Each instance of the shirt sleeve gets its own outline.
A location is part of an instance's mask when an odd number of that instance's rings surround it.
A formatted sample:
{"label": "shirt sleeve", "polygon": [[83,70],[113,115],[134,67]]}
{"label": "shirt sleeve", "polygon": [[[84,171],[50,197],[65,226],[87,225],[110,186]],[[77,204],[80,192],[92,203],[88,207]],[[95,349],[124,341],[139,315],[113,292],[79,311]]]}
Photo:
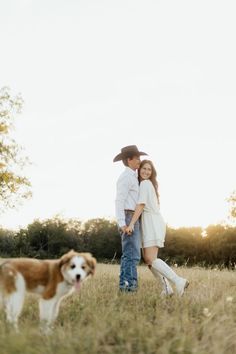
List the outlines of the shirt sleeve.
{"label": "shirt sleeve", "polygon": [[147,203],[149,187],[149,181],[145,180],[140,183],[139,195],[138,204],[145,204]]}
{"label": "shirt sleeve", "polygon": [[126,177],[128,176],[124,176],[117,181],[117,187],[115,205],[115,210],[117,222],[120,227],[126,226],[125,217],[125,211],[124,213],[125,206],[125,202],[127,198],[129,192],[130,186],[130,182],[129,178]]}

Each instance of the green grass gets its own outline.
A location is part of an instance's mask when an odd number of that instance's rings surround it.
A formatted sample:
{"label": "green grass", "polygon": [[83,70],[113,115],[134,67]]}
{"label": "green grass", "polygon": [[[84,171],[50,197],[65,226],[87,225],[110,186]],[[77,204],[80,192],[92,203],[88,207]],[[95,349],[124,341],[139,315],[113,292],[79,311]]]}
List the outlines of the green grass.
{"label": "green grass", "polygon": [[197,268],[176,268],[177,273],[188,278],[190,282],[190,286],[182,298],[174,297],[165,300],[160,297],[160,285],[145,266],[139,266],[139,289],[137,293],[119,294],[118,287],[119,266],[99,264],[94,278],[88,280],[83,284],[80,294],[75,294],[62,301],[58,319],[53,332],[50,336],[40,335],[38,327],[38,309],[35,296],[28,296],[23,312],[20,318],[20,333],[16,333],[6,324],[2,310],[0,314],[0,354],[39,354],[71,354],[78,353],[85,354],[132,353],[136,354],[169,353],[173,354],[182,353],[211,354],[236,353],[236,275],[234,271],[222,270],[209,270]]}

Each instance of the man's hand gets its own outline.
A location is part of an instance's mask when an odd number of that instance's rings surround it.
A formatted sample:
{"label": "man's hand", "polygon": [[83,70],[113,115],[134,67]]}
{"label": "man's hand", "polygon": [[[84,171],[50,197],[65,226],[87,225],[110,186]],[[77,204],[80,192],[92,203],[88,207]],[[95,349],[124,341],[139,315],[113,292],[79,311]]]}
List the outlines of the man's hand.
{"label": "man's hand", "polygon": [[126,225],[122,227],[120,227],[120,231],[123,233],[126,233],[127,225]]}

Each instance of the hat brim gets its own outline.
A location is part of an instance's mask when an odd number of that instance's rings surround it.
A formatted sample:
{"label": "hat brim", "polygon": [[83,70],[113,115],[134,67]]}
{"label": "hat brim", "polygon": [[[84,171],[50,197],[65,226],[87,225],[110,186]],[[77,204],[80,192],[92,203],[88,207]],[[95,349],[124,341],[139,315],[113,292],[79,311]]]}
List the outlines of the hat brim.
{"label": "hat brim", "polygon": [[[125,153],[121,153],[117,155],[113,160],[113,162],[115,162],[123,160],[124,159],[128,157],[126,156],[130,154]],[[138,151],[140,152],[135,152],[134,155],[135,156],[149,155],[147,153],[143,152]]]}

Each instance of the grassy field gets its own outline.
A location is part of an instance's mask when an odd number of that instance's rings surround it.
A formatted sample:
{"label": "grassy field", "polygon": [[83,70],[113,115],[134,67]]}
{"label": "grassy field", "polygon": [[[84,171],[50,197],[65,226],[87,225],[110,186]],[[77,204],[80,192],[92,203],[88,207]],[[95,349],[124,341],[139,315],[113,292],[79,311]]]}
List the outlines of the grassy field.
{"label": "grassy field", "polygon": [[38,325],[38,310],[35,296],[28,296],[20,321],[20,333],[16,333],[6,325],[2,311],[0,315],[0,354],[39,354],[72,354],[76,353],[87,354],[95,354],[120,353],[125,354],[184,353],[211,354],[236,353],[236,275],[235,271],[213,269],[209,270],[198,268],[177,268],[176,271],[190,280],[190,286],[182,298],[173,297],[168,299],[164,299],[160,297],[161,288],[148,269],[144,266],[139,267],[140,286],[138,293],[118,294],[118,284],[119,266],[99,264],[95,276],[83,284],[80,294],[75,294],[62,302],[59,316],[52,335],[48,336],[39,334]]}

